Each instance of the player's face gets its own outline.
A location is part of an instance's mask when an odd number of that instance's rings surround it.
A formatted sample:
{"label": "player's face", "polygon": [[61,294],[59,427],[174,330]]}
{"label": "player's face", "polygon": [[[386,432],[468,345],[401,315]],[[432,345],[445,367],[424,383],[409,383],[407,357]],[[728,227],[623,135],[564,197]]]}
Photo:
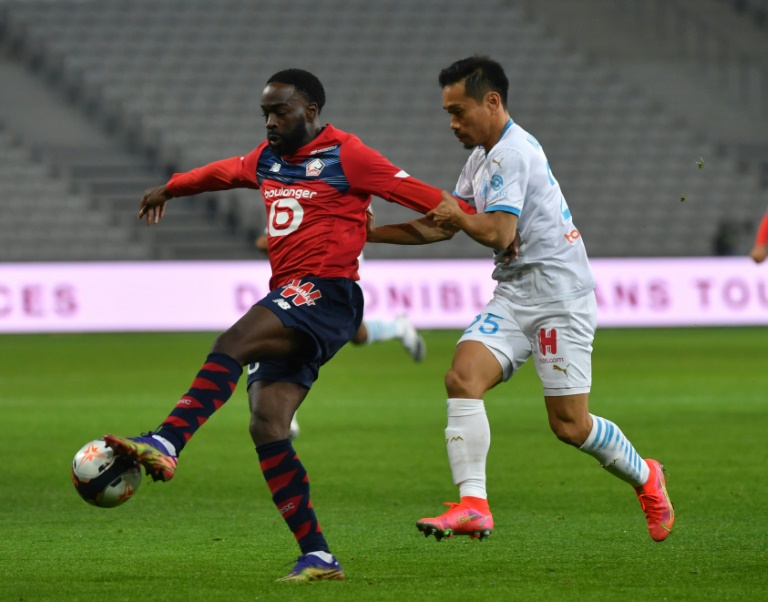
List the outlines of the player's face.
{"label": "player's face", "polygon": [[261,106],[267,129],[267,139],[270,146],[277,155],[288,155],[293,153],[313,138],[308,129],[308,124],[312,123],[317,115],[317,106],[313,103],[308,103],[305,97],[291,85],[273,82],[264,89],[261,100]]}
{"label": "player's face", "polygon": [[443,87],[443,94],[443,107],[449,114],[451,118],[450,128],[467,150],[486,143],[492,134],[493,124],[493,112],[486,101],[479,102],[466,95],[465,85],[463,81]]}

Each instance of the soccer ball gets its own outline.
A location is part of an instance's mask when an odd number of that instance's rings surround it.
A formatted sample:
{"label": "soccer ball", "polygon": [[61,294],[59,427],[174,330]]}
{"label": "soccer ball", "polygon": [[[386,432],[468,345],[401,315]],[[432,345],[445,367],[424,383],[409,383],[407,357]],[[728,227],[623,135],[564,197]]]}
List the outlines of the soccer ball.
{"label": "soccer ball", "polygon": [[129,500],[137,490],[141,481],[141,472],[137,463],[123,458],[115,457],[112,449],[108,447],[102,438],[88,443],[78,451],[74,458],[71,471],[73,482],[80,496],[88,503],[100,507],[109,508],[117,506]]}

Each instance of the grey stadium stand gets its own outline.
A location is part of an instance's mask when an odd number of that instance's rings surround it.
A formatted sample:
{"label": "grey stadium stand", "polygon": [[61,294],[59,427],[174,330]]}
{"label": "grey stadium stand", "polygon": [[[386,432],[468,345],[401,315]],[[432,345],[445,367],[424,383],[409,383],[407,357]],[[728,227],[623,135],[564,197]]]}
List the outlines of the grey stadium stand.
{"label": "grey stadium stand", "polygon": [[[372,3],[355,0],[317,1],[184,0],[0,1],[4,42],[18,59],[48,79],[121,144],[127,140],[134,152],[149,158],[161,182],[170,170],[185,170],[210,161],[247,152],[264,138],[259,96],[265,79],[278,69],[297,66],[315,72],[325,84],[328,99],[324,119],[355,134],[416,177],[450,191],[467,154],[451,135],[442,105],[436,74],[453,60],[475,53],[487,53],[503,63],[511,82],[509,105],[512,116],[542,142],[592,256],[709,255],[719,222],[735,214],[756,216],[766,202],[755,175],[742,173],[739,162],[725,154],[718,141],[680,121],[670,110],[624,80],[619,72],[601,67],[523,11],[524,2],[496,1],[481,3],[395,0]],[[150,257],[255,257],[247,241],[264,226],[263,207],[257,193],[239,191],[216,195],[184,212],[176,202],[155,235],[138,235],[128,227],[125,239],[135,239]],[[94,174],[85,189],[95,205],[91,215],[104,215],[111,228],[136,209],[148,172],[135,177],[125,170],[118,184],[101,184]],[[487,257],[489,252],[461,234],[451,242],[417,248],[370,245],[366,250],[368,257]],[[373,203],[379,223],[411,219],[413,213],[379,200]],[[203,216],[216,222],[206,241]],[[127,244],[125,258],[141,255]],[[695,166],[699,157],[705,157],[705,170]],[[48,164],[62,163],[49,153]]]}

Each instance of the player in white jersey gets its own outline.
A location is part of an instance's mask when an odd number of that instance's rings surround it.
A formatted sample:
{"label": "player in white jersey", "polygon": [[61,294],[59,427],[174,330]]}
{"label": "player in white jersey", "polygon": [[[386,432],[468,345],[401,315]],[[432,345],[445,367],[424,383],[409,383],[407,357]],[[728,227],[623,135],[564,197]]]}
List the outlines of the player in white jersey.
{"label": "player in white jersey", "polygon": [[674,521],[674,510],[668,496],[662,466],[654,459],[643,460],[615,423],[589,413],[588,400],[591,383],[591,353],[596,323],[595,284],[582,238],[573,223],[571,212],[539,142],[511,119],[506,107],[508,81],[500,64],[485,57],[474,56],[455,63],[440,73],[444,108],[451,116],[451,129],[465,147],[474,149],[461,173],[454,194],[475,206],[477,215],[463,214],[454,196],[443,192],[443,202],[425,217],[408,223],[379,227],[369,226],[369,243],[422,244],[441,238],[436,231],[463,230],[473,239],[495,251],[494,279],[498,281],[493,297],[465,331],[457,345],[451,369],[446,376],[448,423],[445,432],[448,455],[454,481],[460,488],[460,503],[446,503],[451,509],[439,516],[420,519],[416,526],[428,537],[431,533],[438,539],[460,534],[482,539],[493,531],[493,519],[487,500],[485,465],[490,445],[490,428],[483,401],[484,393],[509,378],[532,356],[543,390],[550,427],[559,439],[596,458],[604,469],[635,487],[652,539],[662,541],[670,534]]}

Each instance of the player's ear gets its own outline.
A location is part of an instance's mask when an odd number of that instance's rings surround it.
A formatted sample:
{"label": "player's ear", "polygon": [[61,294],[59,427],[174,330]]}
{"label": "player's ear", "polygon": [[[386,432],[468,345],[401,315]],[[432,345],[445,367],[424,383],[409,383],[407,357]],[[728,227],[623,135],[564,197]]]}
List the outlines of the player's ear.
{"label": "player's ear", "polygon": [[319,114],[319,109],[317,104],[313,102],[308,104],[305,109],[305,118],[307,122],[311,122],[315,120]]}
{"label": "player's ear", "polygon": [[485,102],[488,107],[493,111],[497,111],[501,106],[501,100],[500,96],[497,92],[493,91],[489,91],[485,96]]}

